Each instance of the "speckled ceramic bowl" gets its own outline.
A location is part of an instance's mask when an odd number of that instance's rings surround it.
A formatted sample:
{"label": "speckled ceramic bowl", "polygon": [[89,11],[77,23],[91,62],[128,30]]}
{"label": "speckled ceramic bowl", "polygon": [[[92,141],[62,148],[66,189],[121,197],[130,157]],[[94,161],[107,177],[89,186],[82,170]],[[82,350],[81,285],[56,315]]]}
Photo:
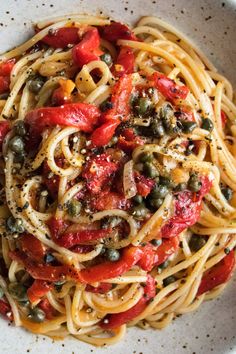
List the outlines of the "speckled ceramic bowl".
{"label": "speckled ceramic bowl", "polygon": [[[0,52],[11,48],[27,39],[32,33],[32,23],[45,18],[72,13],[102,13],[122,21],[133,23],[141,16],[148,15],[155,15],[171,23],[195,41],[214,63],[222,73],[226,75],[236,88],[236,72],[235,68],[236,58],[236,1],[206,0],[132,0],[10,0],[0,0]],[[236,353],[236,311],[235,280],[233,280],[220,298],[203,304],[196,313],[186,315],[177,319],[167,329],[160,331],[149,330],[145,331],[135,328],[130,329],[124,340],[113,347],[101,348],[95,348],[70,338],[55,342],[46,337],[33,335],[20,328],[16,328],[7,325],[5,321],[0,319],[0,353],[13,354],[22,354],[27,353],[36,354],[40,353],[63,354],[112,354],[159,354],[166,353],[183,354],[205,354],[212,353],[217,354]]]}

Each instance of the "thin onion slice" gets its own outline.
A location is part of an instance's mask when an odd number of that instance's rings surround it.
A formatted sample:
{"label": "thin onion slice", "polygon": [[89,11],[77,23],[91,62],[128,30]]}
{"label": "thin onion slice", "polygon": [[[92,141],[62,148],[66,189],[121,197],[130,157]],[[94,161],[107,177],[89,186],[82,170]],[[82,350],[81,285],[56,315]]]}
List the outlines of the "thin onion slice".
{"label": "thin onion slice", "polygon": [[131,160],[127,162],[124,167],[123,178],[123,183],[125,198],[128,199],[129,199],[133,197],[137,194],[137,189],[134,177],[133,160]]}

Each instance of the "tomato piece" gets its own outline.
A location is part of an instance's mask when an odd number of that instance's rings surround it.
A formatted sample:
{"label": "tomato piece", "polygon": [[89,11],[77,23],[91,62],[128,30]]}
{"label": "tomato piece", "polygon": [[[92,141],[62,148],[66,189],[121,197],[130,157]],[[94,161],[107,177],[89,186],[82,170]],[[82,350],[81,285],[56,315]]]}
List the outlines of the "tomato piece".
{"label": "tomato piece", "polygon": [[8,121],[1,121],[0,124],[0,147],[1,149],[2,145],[4,139],[6,135],[9,131],[10,129],[10,125]]}
{"label": "tomato piece", "polygon": [[75,86],[74,82],[72,80],[68,80],[61,79],[59,82],[60,87],[54,90],[51,100],[53,105],[58,106],[65,104],[71,103],[72,100],[71,95],[72,91],[74,90]]}
{"label": "tomato piece", "polygon": [[125,74],[130,74],[134,72],[134,63],[135,59],[134,54],[132,49],[128,47],[121,47],[120,51],[116,60],[116,61],[111,70],[114,76],[119,77],[123,76]]}
{"label": "tomato piece", "polygon": [[234,269],[235,269],[235,254],[233,250],[221,260],[221,261],[209,270],[205,272],[202,278],[200,285],[198,289],[197,296],[199,296],[204,293],[209,291],[222,284],[228,281],[232,277]]}
{"label": "tomato piece", "polygon": [[86,164],[83,171],[82,176],[86,180],[86,184],[89,191],[93,194],[99,193],[101,191],[102,187],[108,184],[111,179],[112,175],[116,172],[118,168],[118,164],[114,162],[110,161],[110,158],[108,154],[100,154],[102,155],[95,156],[90,158],[90,159]]}
{"label": "tomato piece", "polygon": [[154,84],[157,88],[168,100],[173,101],[177,99],[185,99],[187,96],[189,92],[189,88],[186,86],[181,86],[175,83],[174,80],[169,79],[168,77],[161,73],[157,72],[155,72],[152,76],[153,81],[154,79]]}
{"label": "tomato piece", "polygon": [[137,193],[142,196],[145,197],[150,194],[151,190],[153,189],[155,185],[155,181],[152,179],[144,176],[136,172],[135,175],[135,180],[137,189]]}
{"label": "tomato piece", "polygon": [[8,76],[0,76],[0,94],[2,94],[8,91],[9,91],[10,79]]}
{"label": "tomato piece", "polygon": [[87,283],[99,282],[115,277],[122,275],[130,269],[138,262],[142,255],[142,251],[137,247],[132,246],[124,249],[121,258],[117,261],[113,262],[111,261],[107,261],[100,264],[89,267],[81,270],[80,275],[81,281]]}
{"label": "tomato piece", "polygon": [[223,128],[224,128],[226,124],[228,119],[226,114],[222,109],[221,111],[221,119]]}
{"label": "tomato piece", "polygon": [[118,40],[119,39],[133,40],[135,41],[139,40],[137,38],[127,25],[117,22],[112,22],[111,24],[104,26],[100,28],[101,34],[103,38],[111,42],[114,42]]}
{"label": "tomato piece", "polygon": [[31,303],[33,303],[37,301],[45,295],[51,290],[53,286],[47,282],[42,280],[35,280],[33,284],[32,284],[30,288],[28,288],[27,293],[29,299]]}
{"label": "tomato piece", "polygon": [[138,303],[128,310],[125,311],[120,313],[113,314],[106,316],[100,324],[100,327],[104,329],[109,330],[117,328],[124,324],[128,323],[142,313],[145,309],[149,301],[155,296],[156,292],[155,281],[153,277],[149,275],[147,277],[146,287],[145,285],[144,290],[144,295],[138,302]]}
{"label": "tomato piece", "polygon": [[72,103],[64,106],[56,107],[46,107],[35,109],[26,114],[25,123],[30,126],[30,134],[41,134],[45,128],[51,127],[56,125],[65,126],[70,126],[79,128],[82,132],[91,132],[98,119],[100,115],[100,111],[95,105],[83,103]]}
{"label": "tomato piece", "polygon": [[111,231],[110,229],[100,229],[96,230],[84,230],[76,232],[66,232],[60,236],[57,240],[57,244],[68,249],[79,244],[88,243],[108,237],[110,235]]}
{"label": "tomato piece", "polygon": [[31,258],[37,261],[42,261],[46,253],[46,249],[45,247],[37,238],[30,234],[24,233],[19,239],[20,244],[24,253],[25,253]]}
{"label": "tomato piece", "polygon": [[79,273],[73,267],[66,265],[52,266],[47,264],[35,262],[35,261],[30,259],[27,255],[22,252],[18,251],[10,251],[9,254],[10,258],[19,262],[23,264],[27,272],[35,279],[43,280],[53,282],[65,279],[65,275],[67,278],[72,279],[80,280]]}
{"label": "tomato piece", "polygon": [[104,191],[95,196],[91,199],[91,207],[96,210],[100,211],[104,210],[117,209],[122,209],[127,210],[130,206],[130,201],[126,199],[123,195],[115,192],[108,191]]}
{"label": "tomato piece", "polygon": [[[42,173],[43,177],[43,181],[46,186],[48,191],[50,195],[54,200],[57,199],[58,195],[59,184],[60,180],[60,176],[53,174],[46,160],[45,160],[43,164],[43,169]],[[55,158],[56,165],[62,168],[63,166],[63,159],[59,157]]]}
{"label": "tomato piece", "polygon": [[202,199],[204,195],[208,193],[210,189],[212,184],[207,177],[201,177],[202,187],[198,193],[194,193],[189,191],[184,191],[176,194],[175,207],[174,214],[161,228],[160,235],[164,238],[168,238],[176,236],[188,227],[190,227],[195,224],[198,220],[200,216],[202,204]]}
{"label": "tomato piece", "polygon": [[70,44],[77,44],[80,40],[79,32],[78,34],[79,29],[75,27],[63,27],[58,29],[50,31],[41,41],[46,44],[54,48],[64,48]]}
{"label": "tomato piece", "polygon": [[127,128],[123,130],[120,137],[119,136],[118,144],[117,144],[120,149],[127,153],[132,153],[133,150],[137,147],[144,144],[145,143],[143,139],[135,134],[132,128]]}
{"label": "tomato piece", "polygon": [[62,219],[58,219],[54,217],[52,217],[47,223],[49,227],[52,237],[55,242],[57,242],[57,240],[64,231],[65,233],[65,231],[68,226],[68,224]]}
{"label": "tomato piece", "polygon": [[100,60],[99,55],[99,51],[100,39],[99,34],[97,28],[91,28],[84,34],[83,38],[80,43],[73,47],[72,52],[72,57],[73,61],[78,67],[82,67],[83,65],[87,64],[92,61],[96,60]]}
{"label": "tomato piece", "polygon": [[40,303],[38,305],[39,308],[43,310],[46,316],[46,319],[50,320],[54,317],[55,311],[56,310],[52,307],[47,298],[43,298],[45,299],[42,299]]}
{"label": "tomato piece", "polygon": [[109,143],[113,136],[117,127],[120,123],[121,122],[117,121],[112,120],[104,123],[99,127],[95,129],[91,136],[92,146],[95,147],[101,147],[106,145]]}
{"label": "tomato piece", "polygon": [[94,293],[104,294],[110,291],[112,288],[113,287],[111,283],[105,283],[104,282],[100,283],[97,287],[94,287],[88,284],[85,289],[86,291]]}
{"label": "tomato piece", "polygon": [[8,320],[13,321],[13,315],[11,307],[9,303],[2,299],[0,299],[0,314],[7,319],[10,319]]}

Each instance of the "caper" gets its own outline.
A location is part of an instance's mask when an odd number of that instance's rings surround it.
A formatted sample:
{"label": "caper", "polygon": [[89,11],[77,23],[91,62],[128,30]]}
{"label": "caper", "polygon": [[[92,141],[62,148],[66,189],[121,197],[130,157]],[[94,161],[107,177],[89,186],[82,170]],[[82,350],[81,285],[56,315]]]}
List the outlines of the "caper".
{"label": "caper", "polygon": [[22,138],[23,137],[17,136],[13,137],[9,142],[9,147],[13,152],[21,154],[24,150],[24,142]]}
{"label": "caper", "polygon": [[138,194],[133,197],[133,201],[137,204],[141,204],[143,201],[143,197],[140,195]]}
{"label": "caper", "polygon": [[21,301],[28,301],[27,292],[27,290],[25,286],[19,283],[15,282],[8,284],[8,290],[10,294],[11,294],[14,299]]}
{"label": "caper", "polygon": [[143,163],[148,162],[152,162],[153,160],[153,155],[152,153],[144,152],[139,155],[139,160]]}
{"label": "caper", "polygon": [[23,163],[25,159],[25,153],[23,150],[22,153],[18,153],[14,155],[14,163],[16,163],[23,164]]}
{"label": "caper", "polygon": [[151,125],[150,128],[152,132],[152,135],[157,136],[155,137],[160,138],[164,136],[165,134],[165,130],[163,125],[160,121],[156,120],[154,120]]}
{"label": "caper", "polygon": [[173,183],[171,179],[169,177],[161,176],[159,178],[159,183],[162,185],[167,186],[165,187],[169,188],[173,187]]}
{"label": "caper", "polygon": [[162,271],[162,270],[167,268],[169,264],[169,262],[167,259],[166,261],[158,265],[157,270],[158,268],[158,273],[161,273]]}
{"label": "caper", "polygon": [[151,197],[156,199],[157,198],[163,198],[168,194],[169,190],[167,186],[165,185],[160,184],[155,186],[151,193]]}
{"label": "caper", "polygon": [[0,299],[4,296],[4,292],[2,287],[0,287]]}
{"label": "caper", "polygon": [[181,121],[181,127],[183,132],[186,133],[191,133],[197,126],[196,122],[190,121]]}
{"label": "caper", "polygon": [[157,177],[159,173],[158,172],[157,167],[156,169],[155,165],[150,162],[146,162],[144,165],[144,169],[143,167],[144,172],[148,177],[153,178]]}
{"label": "caper", "polygon": [[110,54],[109,53],[105,53],[101,55],[100,58],[103,62],[105,62],[108,66],[109,68],[112,64],[112,58]]}
{"label": "caper", "polygon": [[150,199],[149,202],[152,207],[156,209],[159,209],[160,207],[163,203],[163,199],[159,198],[154,198],[156,199]]}
{"label": "caper", "polygon": [[162,243],[162,239],[153,239],[152,241],[151,239],[151,244],[156,247],[159,247]]}
{"label": "caper", "polygon": [[107,259],[110,261],[114,262],[119,260],[120,256],[120,254],[118,250],[114,249],[107,249],[106,254]]}
{"label": "caper", "polygon": [[232,190],[228,187],[225,187],[221,188],[221,191],[227,201],[231,200],[231,199],[233,195],[233,194]]}
{"label": "caper", "polygon": [[29,90],[35,94],[39,93],[39,92],[43,86],[44,85],[44,81],[39,77],[37,78],[31,79],[28,84],[28,86]]}
{"label": "caper", "polygon": [[170,276],[166,278],[163,280],[163,286],[165,287],[176,281],[176,278],[174,276]]}
{"label": "caper", "polygon": [[147,115],[150,111],[153,106],[152,107],[152,103],[150,99],[145,97],[140,97],[137,101],[135,107],[135,111],[136,111],[138,115],[143,116]]}
{"label": "caper", "polygon": [[201,188],[202,183],[201,182],[196,174],[192,174],[189,179],[188,183],[188,187],[190,191],[194,192],[198,192]]}
{"label": "caper", "polygon": [[17,232],[18,233],[23,233],[24,231],[24,229],[22,219],[18,218],[15,219],[13,216],[10,216],[6,221],[6,227],[9,232],[13,233]]}
{"label": "caper", "polygon": [[213,130],[214,126],[214,125],[211,119],[207,118],[206,118],[202,120],[202,123],[201,128],[206,130],[210,132]]}
{"label": "caper", "polygon": [[178,184],[177,185],[174,189],[176,192],[184,191],[187,187],[187,184],[183,182]]}
{"label": "caper", "polygon": [[103,113],[104,112],[112,108],[113,107],[113,103],[108,100],[103,101],[100,105],[100,109]]}
{"label": "caper", "polygon": [[147,215],[149,211],[145,206],[144,204],[141,204],[133,208],[132,213],[133,216],[138,219],[142,219],[146,218]]}
{"label": "caper", "polygon": [[29,314],[28,317],[34,322],[39,323],[44,322],[46,315],[45,317],[45,312],[39,308],[38,307],[34,307],[36,308],[31,309]]}
{"label": "caper", "polygon": [[191,251],[196,252],[200,249],[206,244],[206,240],[205,237],[199,235],[193,234],[190,240],[189,245]]}
{"label": "caper", "polygon": [[16,135],[23,137],[26,135],[26,129],[23,121],[22,120],[18,121],[15,125],[14,128]]}
{"label": "caper", "polygon": [[112,229],[119,225],[121,223],[122,219],[120,217],[114,216],[110,216],[112,217],[106,217],[102,219],[101,224],[101,228],[105,229],[112,228]]}
{"label": "caper", "polygon": [[75,217],[79,215],[81,211],[82,206],[81,202],[77,201],[79,200],[74,199],[72,200],[68,203],[67,210],[68,214],[72,217]]}

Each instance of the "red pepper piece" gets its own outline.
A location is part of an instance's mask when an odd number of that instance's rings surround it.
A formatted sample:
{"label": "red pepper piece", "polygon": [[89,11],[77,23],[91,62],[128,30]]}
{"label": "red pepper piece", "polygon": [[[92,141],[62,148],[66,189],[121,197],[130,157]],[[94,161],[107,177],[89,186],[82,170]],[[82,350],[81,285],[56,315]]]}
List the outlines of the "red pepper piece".
{"label": "red pepper piece", "polygon": [[172,80],[167,77],[163,74],[158,72],[155,72],[152,77],[153,81],[154,79],[154,84],[164,97],[171,101],[173,101],[177,99],[184,99],[188,96],[189,90],[187,86],[181,86],[177,84]]}
{"label": "red pepper piece", "polygon": [[116,61],[111,70],[114,76],[119,77],[123,76],[125,74],[130,74],[134,72],[134,63],[135,59],[134,54],[131,48],[127,47],[121,47],[120,51],[116,60]]}
{"label": "red pepper piece", "polygon": [[114,42],[118,40],[119,39],[131,40],[135,41],[139,40],[137,38],[127,25],[117,22],[113,22],[109,25],[107,25],[100,28],[101,34],[102,37],[107,40],[111,42]]}
{"label": "red pepper piece", "polygon": [[94,293],[104,294],[108,292],[112,289],[112,285],[111,283],[107,283],[103,282],[101,283],[96,287],[94,287],[88,284],[85,289],[86,291]]}
{"label": "red pepper piece", "polygon": [[40,41],[54,48],[64,48],[68,46],[70,44],[74,45],[80,41],[80,38],[78,33],[79,29],[75,27],[63,27],[52,31]]}
{"label": "red pepper piece", "polygon": [[24,253],[25,253],[31,258],[37,261],[43,261],[43,259],[46,253],[46,249],[45,247],[37,238],[30,234],[24,233],[19,239],[20,244]]}
{"label": "red pepper piece", "polygon": [[96,60],[100,60],[99,56],[102,52],[99,50],[100,40],[99,34],[97,28],[91,28],[84,34],[83,38],[80,43],[73,47],[72,52],[73,63],[79,67],[81,67],[86,64],[87,64],[92,61]]}
{"label": "red pepper piece", "polygon": [[0,124],[0,149],[2,148],[2,144],[5,137],[7,133],[8,133],[10,129],[10,125],[8,121],[1,121]]}
{"label": "red pepper piece", "polygon": [[153,189],[155,185],[155,181],[150,178],[144,176],[136,172],[135,177],[136,185],[137,189],[137,193],[142,196],[145,197],[150,194],[151,190]]}
{"label": "red pepper piece", "polygon": [[47,282],[42,280],[35,280],[33,284],[32,284],[30,288],[28,288],[27,293],[29,299],[31,303],[37,301],[44,296],[51,290],[53,286]]}
{"label": "red pepper piece", "polygon": [[13,315],[10,304],[4,300],[2,299],[0,299],[0,314],[5,318],[11,321],[13,321]]}
{"label": "red pepper piece", "polygon": [[84,244],[88,243],[108,237],[110,235],[111,231],[110,229],[99,229],[97,230],[83,230],[75,232],[66,232],[61,235],[57,240],[57,244],[68,249],[79,244]]}
{"label": "red pepper piece", "polygon": [[131,128],[127,128],[123,130],[120,137],[119,138],[118,143],[118,147],[122,150],[127,153],[132,153],[133,150],[137,147],[144,144],[145,143],[143,139],[135,134],[133,129]]}
{"label": "red pepper piece", "polygon": [[55,313],[55,310],[49,302],[47,298],[43,298],[45,299],[42,299],[38,306],[41,310],[43,310],[46,316],[46,319],[50,320],[54,317]]}

